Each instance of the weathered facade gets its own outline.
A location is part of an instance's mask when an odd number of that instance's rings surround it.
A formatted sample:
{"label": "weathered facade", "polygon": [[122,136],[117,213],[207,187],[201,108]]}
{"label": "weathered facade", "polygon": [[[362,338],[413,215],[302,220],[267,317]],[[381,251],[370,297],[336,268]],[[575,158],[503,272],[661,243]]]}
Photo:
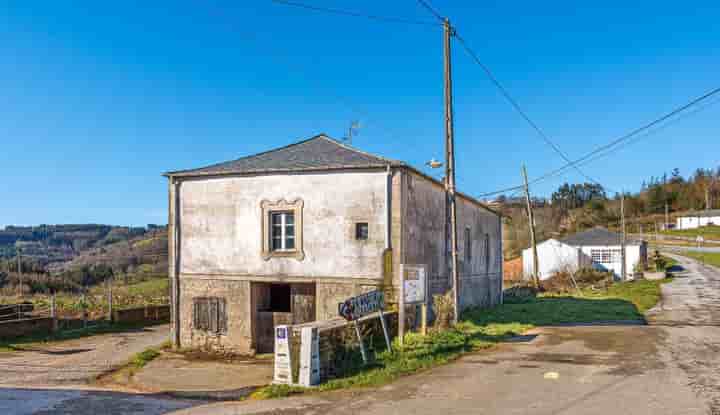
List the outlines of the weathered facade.
{"label": "weathered facade", "polygon": [[[445,192],[442,184],[405,164],[364,153],[322,135],[280,149],[200,169],[169,173],[170,274],[173,294],[173,337],[181,347],[196,347],[240,353],[272,351],[273,326],[279,324],[294,324],[335,317],[338,303],[355,294],[378,288],[386,289],[391,299],[399,280],[399,264],[428,264],[432,293],[441,293],[453,288],[449,270]],[[458,234],[461,307],[496,304],[501,300],[502,268],[501,225],[500,216],[469,197],[458,195]]]}

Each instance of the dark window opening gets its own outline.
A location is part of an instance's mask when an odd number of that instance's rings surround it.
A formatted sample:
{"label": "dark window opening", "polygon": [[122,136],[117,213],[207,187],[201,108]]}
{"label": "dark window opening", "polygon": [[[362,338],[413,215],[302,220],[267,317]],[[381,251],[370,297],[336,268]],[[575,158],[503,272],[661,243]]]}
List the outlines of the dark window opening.
{"label": "dark window opening", "polygon": [[270,284],[270,309],[266,311],[277,312],[291,312],[291,286],[288,284]]}
{"label": "dark window opening", "polygon": [[356,223],[356,240],[368,240],[369,236],[369,227],[368,223],[360,222],[361,223]]}
{"label": "dark window opening", "polygon": [[465,254],[466,260],[467,262],[471,262],[472,258],[472,246],[471,233],[471,229],[469,228],[465,228]]}

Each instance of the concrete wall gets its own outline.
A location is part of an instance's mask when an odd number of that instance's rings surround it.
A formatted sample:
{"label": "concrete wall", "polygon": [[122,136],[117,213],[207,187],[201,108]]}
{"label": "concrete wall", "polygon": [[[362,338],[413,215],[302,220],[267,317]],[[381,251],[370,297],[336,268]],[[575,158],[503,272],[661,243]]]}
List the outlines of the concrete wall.
{"label": "concrete wall", "polygon": [[[636,265],[641,261],[646,261],[646,250],[643,245],[637,244],[639,245],[626,245],[626,271],[629,278],[632,278]],[[609,263],[599,263],[593,262],[592,264],[594,268],[604,271],[612,271],[615,275],[616,278],[620,278],[622,271],[622,260]],[[617,245],[615,246],[593,246],[581,247],[582,252],[589,257],[592,258],[592,251],[598,249],[609,249],[620,250],[621,246]]]}
{"label": "concrete wall", "polygon": [[[490,306],[500,303],[502,292],[502,246],[501,221],[498,215],[462,197],[457,197],[457,219],[458,253],[460,276],[460,309],[475,306]],[[450,268],[446,260],[449,248],[446,244],[445,216],[446,208],[446,198],[443,186],[415,173],[407,171],[405,178],[403,236],[402,245],[403,249],[402,262],[408,264],[426,264],[428,268],[431,294],[445,293],[452,288]],[[466,228],[470,229],[471,255],[468,261],[466,255]],[[486,233],[488,254],[486,259]]]}
{"label": "concrete wall", "polygon": [[[216,178],[183,182],[181,193],[181,240],[182,274],[327,277],[360,278],[382,278],[381,258],[385,243],[384,231],[386,220],[385,198],[386,172],[344,172],[331,174],[286,174],[246,177]],[[294,200],[303,199],[303,241],[304,259],[286,258],[262,259],[262,201]],[[356,222],[367,222],[369,226],[369,240],[361,241],[355,240],[355,226]]]}

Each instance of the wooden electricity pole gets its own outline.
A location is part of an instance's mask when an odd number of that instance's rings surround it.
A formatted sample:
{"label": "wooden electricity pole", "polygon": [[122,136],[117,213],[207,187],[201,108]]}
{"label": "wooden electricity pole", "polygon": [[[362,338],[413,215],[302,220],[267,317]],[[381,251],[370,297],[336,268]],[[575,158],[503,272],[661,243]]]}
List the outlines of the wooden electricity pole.
{"label": "wooden electricity pole", "polygon": [[18,281],[18,295],[22,297],[23,291],[23,279],[22,268],[21,255],[21,251],[20,247],[17,247],[16,250],[17,263]]}
{"label": "wooden electricity pole", "polygon": [[625,214],[624,203],[625,197],[624,190],[621,194],[621,203],[620,207],[621,215],[622,239],[621,244],[621,277],[622,281],[627,281],[626,256],[626,229]]}
{"label": "wooden electricity pole", "polygon": [[667,231],[668,229],[669,231],[669,206],[667,200],[665,202],[665,225],[663,229]]}
{"label": "wooden electricity pole", "polygon": [[533,273],[532,275],[534,287],[539,288],[539,266],[535,230],[535,224],[529,188],[527,173],[525,165],[522,165],[522,173],[524,181],[524,187],[526,199],[528,216],[530,235],[530,239],[533,258]]}
{"label": "wooden electricity pole", "polygon": [[454,309],[453,322],[457,324],[459,317],[459,283],[457,249],[457,216],[455,192],[455,167],[454,144],[453,107],[452,84],[451,47],[451,38],[454,34],[454,31],[450,24],[449,19],[444,19],[444,81],[445,103],[446,159],[446,192],[450,207],[450,219],[451,268],[453,283],[453,305]]}

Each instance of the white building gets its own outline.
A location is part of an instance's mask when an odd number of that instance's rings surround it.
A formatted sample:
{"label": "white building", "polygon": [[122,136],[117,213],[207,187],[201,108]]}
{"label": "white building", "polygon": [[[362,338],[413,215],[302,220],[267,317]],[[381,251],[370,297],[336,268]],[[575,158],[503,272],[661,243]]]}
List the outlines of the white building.
{"label": "white building", "polygon": [[[616,278],[620,278],[622,270],[622,262],[621,235],[602,228],[594,228],[594,229],[572,235],[560,240],[550,239],[537,245],[538,256],[539,274],[541,280],[550,278],[554,273],[565,270],[573,272],[581,268],[591,267],[604,271],[611,271],[615,274]],[[643,241],[629,239],[626,243],[626,272],[631,278],[638,263],[647,264],[647,244]],[[529,247],[523,251],[523,268],[524,274],[528,279],[533,273],[533,260],[532,251]]]}
{"label": "white building", "polygon": [[720,226],[720,209],[713,210],[708,210],[695,212],[681,216],[677,218],[677,229],[695,229],[699,227],[713,225]]}

